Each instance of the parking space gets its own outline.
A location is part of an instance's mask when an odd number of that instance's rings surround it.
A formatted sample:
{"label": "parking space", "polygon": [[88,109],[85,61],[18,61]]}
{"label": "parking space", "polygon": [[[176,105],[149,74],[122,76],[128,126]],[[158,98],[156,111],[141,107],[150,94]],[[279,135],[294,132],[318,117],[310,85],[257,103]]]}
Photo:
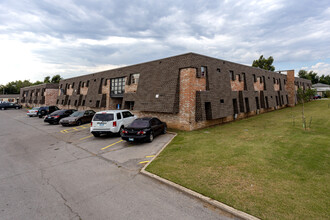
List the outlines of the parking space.
{"label": "parking space", "polygon": [[73,144],[95,155],[101,156],[106,159],[113,162],[119,166],[131,169],[139,170],[150,160],[151,156],[156,154],[171,138],[173,134],[167,134],[156,137],[152,143],[130,143],[123,141],[119,135],[95,137],[90,133],[90,123],[77,126],[73,126],[51,125],[44,122],[42,118],[34,117],[29,117],[21,111],[18,111],[21,113],[15,112],[15,118],[29,125],[47,132],[50,135],[55,136],[68,143]]}
{"label": "parking space", "polygon": [[117,136],[96,138],[89,133],[89,124],[75,127],[65,127],[44,123],[42,119],[27,117],[23,110],[0,111],[0,135],[1,139],[0,146],[0,213],[1,219],[190,219],[229,219],[198,201],[175,190],[139,174],[139,170],[173,137],[170,133],[156,137],[152,143],[128,143]]}

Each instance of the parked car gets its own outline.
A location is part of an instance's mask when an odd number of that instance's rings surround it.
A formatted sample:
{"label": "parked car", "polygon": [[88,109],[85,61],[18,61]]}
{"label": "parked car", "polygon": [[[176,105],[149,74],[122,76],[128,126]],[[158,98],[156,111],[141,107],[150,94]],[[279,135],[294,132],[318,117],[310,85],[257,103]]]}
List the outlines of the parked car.
{"label": "parked car", "polygon": [[60,109],[56,106],[43,106],[41,107],[40,107],[37,114],[38,114],[39,118],[43,118],[42,117],[50,114]]}
{"label": "parked car", "polygon": [[321,96],[319,95],[314,95],[313,99],[321,99]]}
{"label": "parked car", "polygon": [[92,119],[90,131],[95,137],[99,137],[102,134],[120,134],[123,129],[134,121],[137,118],[130,111],[126,110],[107,110],[109,111],[105,111],[97,112]]}
{"label": "parked car", "polygon": [[27,111],[27,116],[31,117],[36,116],[37,116],[39,108],[40,107],[35,107]]}
{"label": "parked car", "polygon": [[59,122],[62,126],[77,125],[79,126],[80,125],[84,123],[89,123],[91,122],[94,115],[95,115],[95,111],[91,110],[86,110],[82,111],[77,111],[73,113],[68,117],[64,118],[62,118]]}
{"label": "parked car", "polygon": [[157,135],[164,134],[167,132],[167,127],[166,123],[161,121],[157,118],[139,118],[135,120],[132,123],[122,131],[122,139],[130,142],[134,142],[143,141],[152,142],[153,140]]}
{"label": "parked car", "polygon": [[69,116],[74,112],[77,110],[71,109],[67,110],[58,110],[54,112],[49,115],[48,115],[44,118],[44,122],[46,122],[50,124],[58,124],[61,119]]}
{"label": "parked car", "polygon": [[13,109],[21,109],[22,107],[22,105],[14,103],[4,102],[2,103],[0,103],[0,109],[3,110],[12,108]]}

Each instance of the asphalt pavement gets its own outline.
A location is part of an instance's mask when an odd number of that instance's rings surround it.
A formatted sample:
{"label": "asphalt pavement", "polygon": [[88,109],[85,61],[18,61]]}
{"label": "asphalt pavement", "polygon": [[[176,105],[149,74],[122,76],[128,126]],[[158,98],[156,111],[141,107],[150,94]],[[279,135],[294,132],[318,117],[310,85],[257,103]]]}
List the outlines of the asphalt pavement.
{"label": "asphalt pavement", "polygon": [[123,141],[118,136],[94,138],[89,132],[89,124],[73,127],[63,127],[59,125],[51,125],[44,123],[42,119],[27,117],[25,110],[6,110],[0,112],[0,219],[35,219],[165,219],[231,219],[223,213],[207,205],[176,190],[140,174],[139,170],[172,138],[171,134],[162,135],[156,138],[152,143],[134,144]]}

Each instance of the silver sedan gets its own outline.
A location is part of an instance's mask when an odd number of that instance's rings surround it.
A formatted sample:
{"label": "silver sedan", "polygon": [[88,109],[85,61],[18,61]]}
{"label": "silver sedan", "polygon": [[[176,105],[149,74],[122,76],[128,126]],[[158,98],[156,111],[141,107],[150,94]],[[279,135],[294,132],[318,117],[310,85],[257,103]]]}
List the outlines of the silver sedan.
{"label": "silver sedan", "polygon": [[40,107],[35,107],[27,111],[27,116],[31,117],[36,116],[37,116],[37,115],[39,108]]}

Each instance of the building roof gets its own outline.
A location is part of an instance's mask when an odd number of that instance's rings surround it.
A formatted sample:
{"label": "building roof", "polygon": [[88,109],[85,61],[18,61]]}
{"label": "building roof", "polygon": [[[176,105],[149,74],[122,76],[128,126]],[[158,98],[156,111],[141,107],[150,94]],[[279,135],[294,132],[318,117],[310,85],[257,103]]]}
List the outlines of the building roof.
{"label": "building roof", "polygon": [[19,98],[20,96],[20,94],[2,94],[1,93],[0,98]]}
{"label": "building roof", "polygon": [[321,83],[316,83],[318,84],[314,84],[311,86],[315,88],[322,87],[330,87],[330,85],[325,84]]}

